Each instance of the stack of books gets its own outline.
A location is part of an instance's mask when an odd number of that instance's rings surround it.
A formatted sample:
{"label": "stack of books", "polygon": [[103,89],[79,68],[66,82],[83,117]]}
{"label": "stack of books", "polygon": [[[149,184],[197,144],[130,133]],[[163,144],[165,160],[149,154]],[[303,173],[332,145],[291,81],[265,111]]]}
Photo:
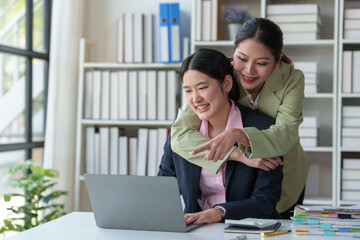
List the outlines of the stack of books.
{"label": "stack of books", "polygon": [[343,106],[342,121],[342,147],[360,147],[360,106]]}
{"label": "stack of books", "polygon": [[85,76],[84,109],[84,119],[91,119],[114,120],[174,120],[176,116],[178,106],[177,101],[178,92],[180,88],[177,78],[177,73],[173,70],[163,70],[157,71],[153,70],[125,71],[127,70],[113,71],[99,71],[86,71]]}
{"label": "stack of books", "polygon": [[300,142],[303,147],[317,147],[318,145],[318,118],[315,116],[305,116],[303,117],[303,121],[300,125],[299,128],[299,132]]}
{"label": "stack of books", "polygon": [[345,8],[344,13],[344,39],[360,39],[360,8]]}
{"label": "stack of books", "polygon": [[292,227],[295,235],[318,235],[329,236],[350,237],[356,238],[360,237],[360,205],[356,205],[348,207],[335,207],[327,206],[329,207],[315,206],[307,206],[297,205],[294,210],[294,216],[292,217],[293,223]]}
{"label": "stack of books", "polygon": [[195,20],[194,18],[195,24],[195,41],[213,41],[220,40],[221,26],[221,0],[195,0]]}
{"label": "stack of books", "polygon": [[117,127],[107,127],[85,127],[85,172],[92,174],[112,174],[152,176],[156,176],[163,153],[163,148],[170,130],[166,128],[156,128],[152,129],[144,128],[139,128],[137,136],[126,136],[124,130],[120,129]]}
{"label": "stack of books", "polygon": [[342,178],[341,198],[342,200],[357,201],[360,199],[360,159],[350,158],[344,158],[343,160],[342,171],[342,175],[341,180]]}
{"label": "stack of books", "polygon": [[305,80],[305,88],[304,92],[307,93],[317,93],[319,88],[318,73],[318,66],[317,62],[308,61],[304,62],[306,61],[300,62],[299,60],[298,62],[294,62],[294,66],[296,69],[300,69],[304,74]]}
{"label": "stack of books", "polygon": [[272,5],[267,5],[267,18],[273,21],[279,25],[283,32],[283,36],[284,40],[315,40],[320,38],[321,20],[320,13],[320,9],[318,4],[276,4]]}
{"label": "stack of books", "polygon": [[360,51],[358,50],[350,51],[352,50],[347,50],[343,52],[342,75],[342,92],[345,93],[360,93],[360,68],[357,66],[360,66]]}

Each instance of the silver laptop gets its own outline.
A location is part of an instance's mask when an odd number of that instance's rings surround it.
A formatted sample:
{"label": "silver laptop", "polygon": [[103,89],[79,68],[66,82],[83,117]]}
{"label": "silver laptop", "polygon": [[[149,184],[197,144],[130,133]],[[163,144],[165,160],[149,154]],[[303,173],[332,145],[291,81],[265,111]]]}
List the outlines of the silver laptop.
{"label": "silver laptop", "polygon": [[186,232],[199,226],[191,224],[185,225],[184,215],[181,203],[179,190],[176,178],[172,177],[114,175],[85,174],[85,180],[92,208],[97,226],[103,228],[112,228],[134,230],[166,231],[173,232]]}

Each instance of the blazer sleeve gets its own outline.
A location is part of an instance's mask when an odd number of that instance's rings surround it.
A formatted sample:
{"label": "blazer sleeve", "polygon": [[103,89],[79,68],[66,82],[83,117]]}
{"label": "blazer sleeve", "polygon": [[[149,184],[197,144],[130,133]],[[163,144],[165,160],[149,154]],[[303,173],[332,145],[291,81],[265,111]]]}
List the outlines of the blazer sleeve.
{"label": "blazer sleeve", "polygon": [[[276,118],[276,123],[268,129],[260,131],[257,128],[251,127],[243,129],[249,139],[250,147],[242,145],[239,146],[240,150],[246,158],[272,157],[284,155],[299,141],[298,128],[303,120],[302,112],[304,96],[304,76],[302,72],[287,64],[287,69],[284,73],[273,76],[281,79],[285,79],[282,87],[276,91],[272,92],[264,86],[264,90],[262,102],[259,101],[259,111],[266,113]],[[272,112],[267,112],[271,108],[270,103],[276,104],[276,109],[272,109]],[[264,101],[266,98],[267,102]]]}
{"label": "blazer sleeve", "polygon": [[171,146],[172,150],[183,158],[192,163],[196,165],[204,168],[216,174],[221,168],[225,161],[231,153],[235,148],[234,146],[225,156],[224,159],[216,162],[204,160],[206,152],[205,151],[195,155],[191,155],[190,152],[199,147],[205,144],[209,141],[209,138],[204,137],[201,133],[198,132],[201,122],[197,115],[192,110],[188,104],[185,104],[179,109],[177,117],[171,128]]}

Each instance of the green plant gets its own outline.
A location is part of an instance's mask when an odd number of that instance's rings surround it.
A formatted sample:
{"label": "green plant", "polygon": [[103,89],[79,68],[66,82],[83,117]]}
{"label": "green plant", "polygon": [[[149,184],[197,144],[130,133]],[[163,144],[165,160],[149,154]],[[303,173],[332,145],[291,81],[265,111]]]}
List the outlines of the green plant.
{"label": "green plant", "polygon": [[58,217],[65,215],[64,206],[63,204],[50,204],[51,201],[67,194],[66,191],[51,191],[51,188],[57,183],[51,180],[59,176],[59,171],[52,169],[45,169],[39,166],[33,166],[34,160],[30,159],[9,169],[9,174],[14,174],[20,171],[29,173],[21,177],[12,181],[11,184],[13,188],[21,188],[24,190],[24,194],[15,193],[9,194],[5,194],[4,197],[5,202],[9,202],[12,197],[21,197],[24,201],[24,205],[20,206],[12,206],[6,209],[11,211],[8,218],[4,220],[4,225],[0,229],[0,233],[3,233],[7,231],[23,231],[34,227],[38,225],[52,220]]}

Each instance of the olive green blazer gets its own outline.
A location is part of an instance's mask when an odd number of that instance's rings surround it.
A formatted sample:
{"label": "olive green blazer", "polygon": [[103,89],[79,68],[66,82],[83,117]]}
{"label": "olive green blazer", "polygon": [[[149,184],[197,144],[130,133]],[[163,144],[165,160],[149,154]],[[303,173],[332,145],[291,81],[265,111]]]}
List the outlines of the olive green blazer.
{"label": "olive green blazer", "polygon": [[[250,142],[250,147],[239,145],[240,150],[246,158],[252,158],[284,156],[282,191],[281,198],[277,205],[278,212],[281,213],[287,210],[296,203],[305,185],[310,163],[309,157],[307,156],[299,142],[298,128],[303,119],[302,112],[304,93],[304,75],[300,70],[294,69],[292,65],[281,62],[279,68],[277,68],[265,82],[258,103],[258,110],[276,119],[276,123],[268,129],[261,131],[254,127],[248,127],[243,129],[247,136]],[[204,160],[205,152],[194,155],[189,154],[194,149],[205,144],[208,140],[197,131],[200,125],[200,120],[187,104],[186,104],[179,109],[177,118],[173,125],[171,131],[171,146],[174,152],[175,152],[192,163],[205,168],[216,174],[224,162],[223,160],[215,162]],[[241,87],[239,103],[243,105],[251,108],[248,97]],[[234,148],[225,156],[224,160],[228,158]]]}

